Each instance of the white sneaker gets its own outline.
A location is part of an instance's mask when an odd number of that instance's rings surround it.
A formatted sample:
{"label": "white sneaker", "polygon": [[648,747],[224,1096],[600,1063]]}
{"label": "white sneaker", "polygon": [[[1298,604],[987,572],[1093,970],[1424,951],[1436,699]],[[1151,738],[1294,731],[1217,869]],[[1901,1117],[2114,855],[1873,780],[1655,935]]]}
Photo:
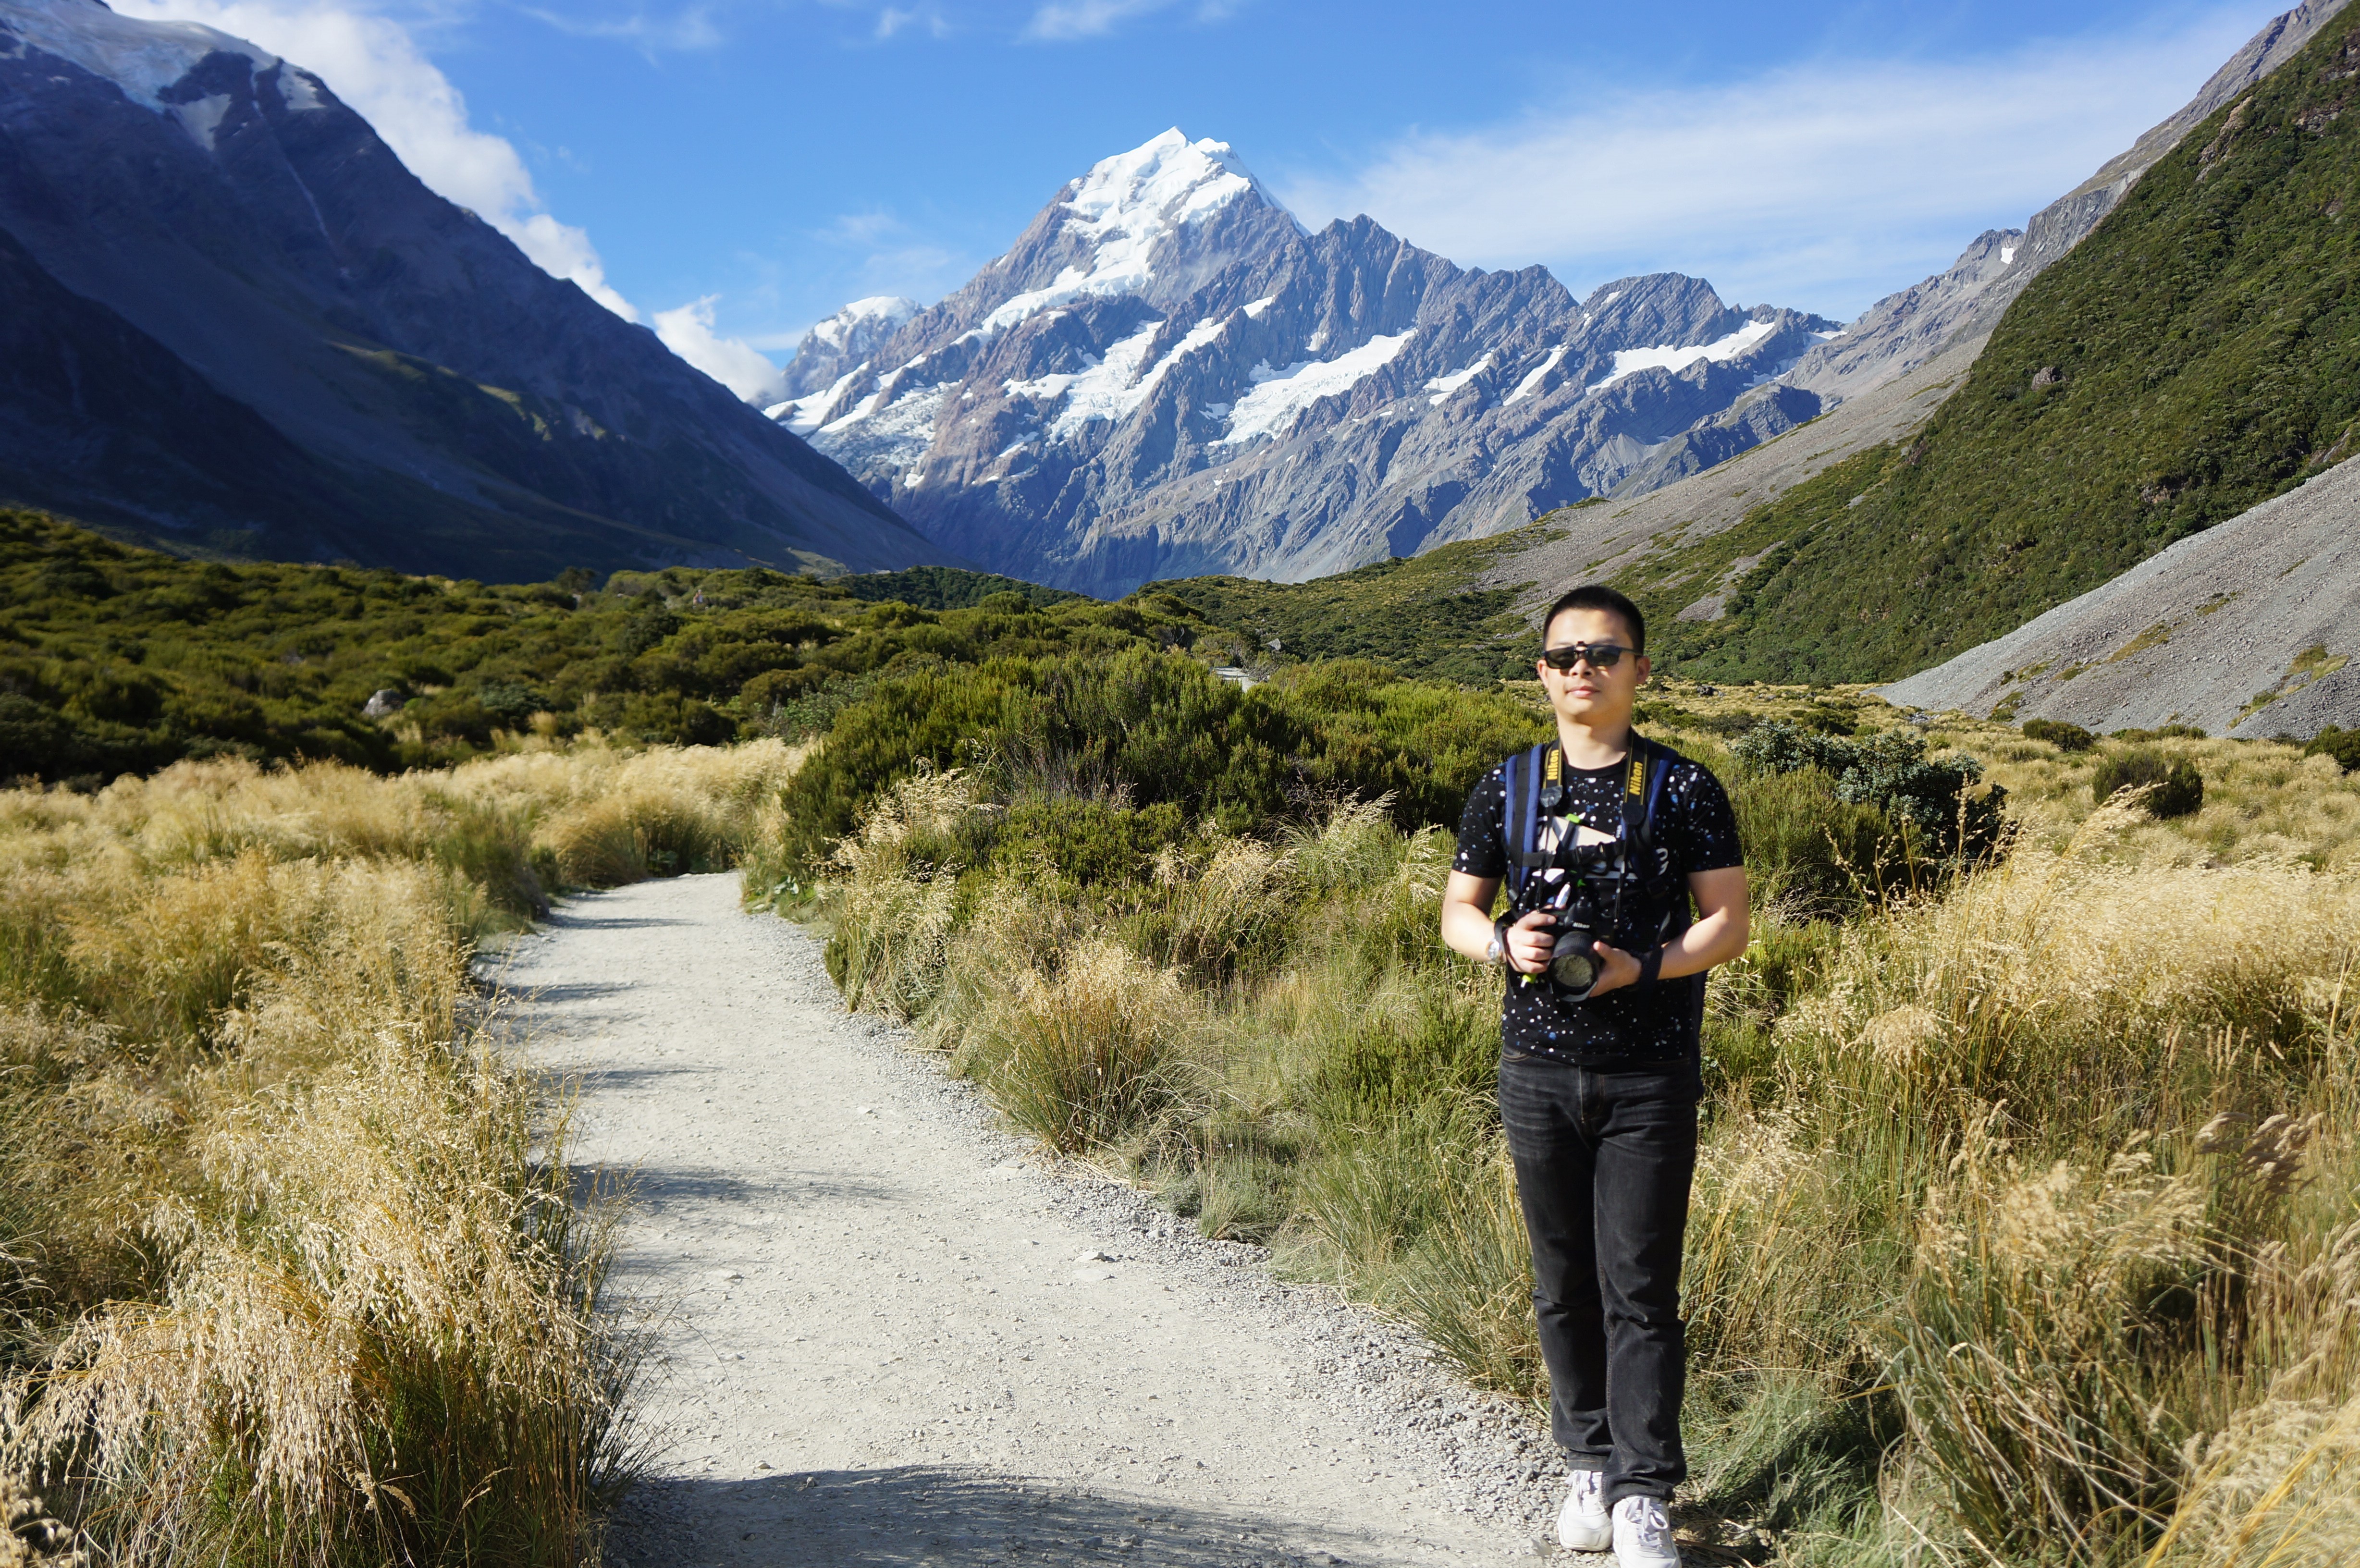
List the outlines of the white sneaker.
{"label": "white sneaker", "polygon": [[1613,1536],[1612,1521],[1604,1501],[1603,1472],[1576,1468],[1571,1474],[1571,1487],[1557,1521],[1557,1534],[1560,1544],[1570,1551],[1601,1553],[1609,1548]]}
{"label": "white sneaker", "polygon": [[1612,1547],[1619,1568],[1677,1568],[1681,1560],[1663,1503],[1651,1496],[1625,1496],[1613,1508],[1612,1528]]}

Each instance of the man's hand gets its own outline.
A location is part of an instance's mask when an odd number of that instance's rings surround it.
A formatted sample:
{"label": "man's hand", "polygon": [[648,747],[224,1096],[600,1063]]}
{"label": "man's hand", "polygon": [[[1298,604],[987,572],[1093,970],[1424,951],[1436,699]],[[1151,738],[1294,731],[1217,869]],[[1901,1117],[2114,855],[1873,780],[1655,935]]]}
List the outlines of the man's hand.
{"label": "man's hand", "polygon": [[1635,956],[1601,942],[1593,943],[1594,951],[1601,961],[1601,975],[1588,995],[1592,997],[1637,983],[1642,974],[1640,962]]}
{"label": "man's hand", "polygon": [[1536,975],[1545,972],[1553,953],[1555,940],[1554,933],[1543,928],[1550,924],[1554,918],[1553,911],[1542,909],[1530,911],[1507,929],[1503,936],[1505,962],[1509,968],[1519,973]]}

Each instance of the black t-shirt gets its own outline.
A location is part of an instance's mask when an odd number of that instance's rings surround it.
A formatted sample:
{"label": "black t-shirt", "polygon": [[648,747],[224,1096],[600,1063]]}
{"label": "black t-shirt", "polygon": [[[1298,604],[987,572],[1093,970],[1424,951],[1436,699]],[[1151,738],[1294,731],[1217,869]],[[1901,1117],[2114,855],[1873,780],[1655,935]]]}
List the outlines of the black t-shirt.
{"label": "black t-shirt", "polygon": [[[1542,979],[1522,982],[1511,972],[1507,980],[1502,1015],[1503,1049],[1591,1066],[1651,1064],[1691,1059],[1698,1051],[1702,975],[1623,987],[1591,1001],[1570,1001]],[[1655,802],[1651,831],[1659,873],[1676,877],[1743,864],[1735,820],[1723,788],[1709,770],[1687,758],[1674,758]],[[1507,875],[1503,769],[1495,766],[1475,785],[1461,817],[1454,870],[1493,880]],[[1566,794],[1556,826],[1564,832],[1584,822],[1611,836],[1620,831],[1626,768],[1619,762],[1602,769],[1565,769]]]}

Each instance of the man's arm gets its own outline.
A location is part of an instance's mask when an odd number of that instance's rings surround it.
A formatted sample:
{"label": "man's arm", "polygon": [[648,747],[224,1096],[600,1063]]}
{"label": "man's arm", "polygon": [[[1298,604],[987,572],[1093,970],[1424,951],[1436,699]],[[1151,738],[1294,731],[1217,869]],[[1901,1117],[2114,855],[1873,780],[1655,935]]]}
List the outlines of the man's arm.
{"label": "man's arm", "polygon": [[[1499,885],[1499,878],[1486,878],[1455,871],[1450,874],[1443,897],[1441,929],[1447,946],[1479,964],[1486,961],[1494,929],[1491,910]],[[1504,959],[1510,967],[1524,974],[1539,974],[1546,967],[1554,944],[1554,936],[1535,929],[1553,918],[1546,909],[1530,911],[1507,931]]]}
{"label": "man's arm", "polygon": [[[1686,880],[1699,914],[1696,921],[1664,947],[1659,978],[1666,979],[1697,974],[1741,956],[1746,950],[1750,929],[1746,872],[1741,866],[1689,874]],[[1592,996],[1637,982],[1641,975],[1638,957],[1601,942],[1595,945],[1605,964]]]}

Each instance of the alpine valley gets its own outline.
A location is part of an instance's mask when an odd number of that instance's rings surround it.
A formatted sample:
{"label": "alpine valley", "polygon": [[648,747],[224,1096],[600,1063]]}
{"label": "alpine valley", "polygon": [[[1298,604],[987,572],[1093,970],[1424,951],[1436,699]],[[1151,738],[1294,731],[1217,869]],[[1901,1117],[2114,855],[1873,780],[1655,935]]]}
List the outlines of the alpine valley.
{"label": "alpine valley", "polygon": [[1364,217],[1306,233],[1223,144],[1172,129],[1064,187],[1004,255],[931,309],[895,299],[860,300],[807,336],[790,370],[792,397],[768,412],[850,470],[939,546],[1000,572],[1097,594],[1118,595],[1149,580],[1212,572],[1295,582],[1507,529],[1588,496],[1655,489],[1817,416],[1822,394],[1775,381],[1839,325],[1795,309],[1726,304],[1705,281],[1670,272],[1624,278],[1578,300],[1544,269],[1471,271],[1409,244]]}

